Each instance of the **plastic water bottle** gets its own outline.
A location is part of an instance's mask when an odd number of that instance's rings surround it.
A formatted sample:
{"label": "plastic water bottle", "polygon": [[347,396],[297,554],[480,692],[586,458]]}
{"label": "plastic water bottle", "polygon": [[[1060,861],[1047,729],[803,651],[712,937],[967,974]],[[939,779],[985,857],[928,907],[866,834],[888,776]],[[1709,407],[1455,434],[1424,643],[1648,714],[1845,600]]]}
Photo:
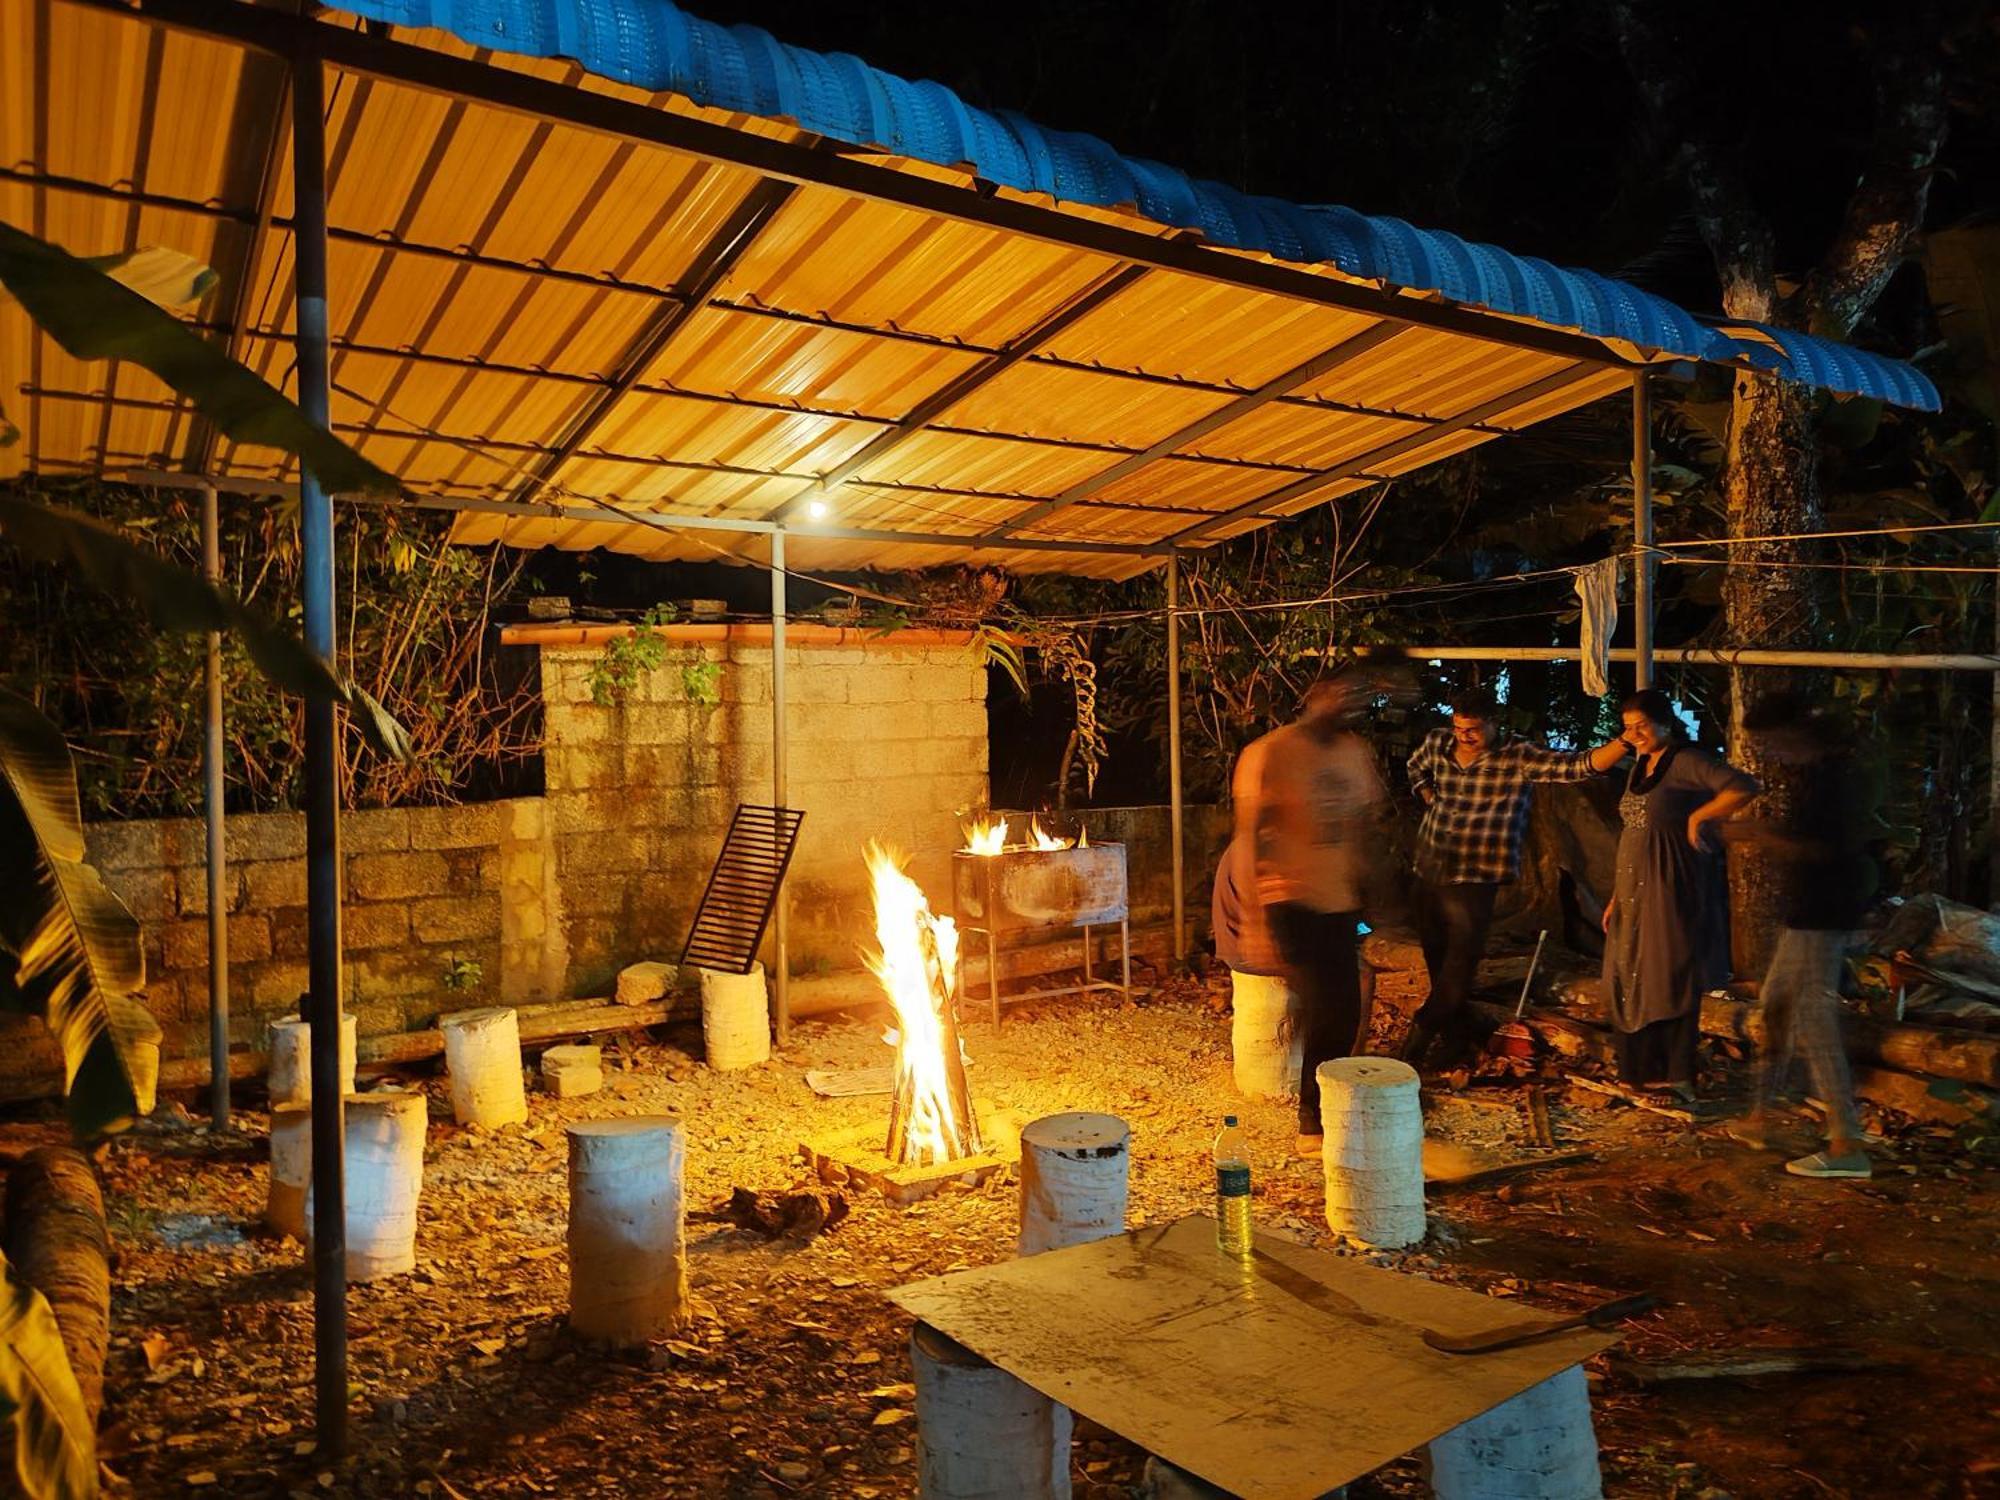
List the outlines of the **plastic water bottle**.
{"label": "plastic water bottle", "polygon": [[1235,1116],[1227,1116],[1213,1148],[1217,1187],[1218,1247],[1224,1254],[1246,1259],[1252,1255],[1254,1245],[1251,1212],[1251,1175],[1247,1142]]}

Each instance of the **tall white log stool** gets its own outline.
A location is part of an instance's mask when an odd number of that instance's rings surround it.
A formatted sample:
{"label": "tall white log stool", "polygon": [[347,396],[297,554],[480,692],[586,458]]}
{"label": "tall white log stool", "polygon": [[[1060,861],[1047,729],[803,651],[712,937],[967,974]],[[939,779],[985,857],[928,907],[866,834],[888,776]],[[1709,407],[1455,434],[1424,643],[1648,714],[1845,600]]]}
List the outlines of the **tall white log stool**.
{"label": "tall white log stool", "polygon": [[688,1299],[683,1203],[684,1137],[680,1122],[664,1115],[587,1121],[568,1127],[569,1155],[568,1245],[570,1269],[570,1326],[582,1335],[629,1346],[667,1335],[685,1323]]}

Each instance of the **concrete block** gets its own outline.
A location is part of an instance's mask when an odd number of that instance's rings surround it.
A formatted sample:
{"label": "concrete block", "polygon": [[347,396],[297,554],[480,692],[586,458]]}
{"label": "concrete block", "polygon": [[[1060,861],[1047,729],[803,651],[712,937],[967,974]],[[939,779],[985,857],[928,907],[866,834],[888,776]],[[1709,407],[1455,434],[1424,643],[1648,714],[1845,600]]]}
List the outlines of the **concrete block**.
{"label": "concrete block", "polygon": [[[167,971],[203,970],[208,964],[208,922],[202,920],[177,922],[161,930],[162,968]],[[245,913],[229,917],[226,925],[231,969],[238,963],[254,963],[271,957],[271,930],[265,915]]]}
{"label": "concrete block", "polygon": [[410,847],[419,850],[441,850],[483,847],[496,844],[503,833],[503,804],[488,802],[449,807],[415,808],[408,810]]}
{"label": "concrete block", "polygon": [[630,965],[620,971],[616,980],[615,997],[619,1003],[637,1006],[664,998],[677,980],[679,965],[665,962],[645,961]]}
{"label": "concrete block", "polygon": [[[176,873],[176,907],[181,916],[205,916],[209,909],[207,872],[205,862],[181,866]],[[226,911],[243,910],[247,905],[244,869],[251,868],[228,862],[225,854],[224,890]]]}
{"label": "concrete block", "polygon": [[106,884],[142,923],[157,923],[176,914],[178,894],[175,872],[163,869],[129,868],[117,871],[101,870]]}
{"label": "concrete block", "polygon": [[228,817],[225,826],[225,856],[231,864],[252,861],[303,858],[305,854],[305,827],[303,815],[294,813],[241,814]]}
{"label": "concrete block", "polygon": [[491,896],[476,895],[428,898],[412,901],[408,915],[410,930],[420,943],[453,943],[479,938],[497,938],[500,928],[499,902]]}
{"label": "concrete block", "polygon": [[551,1047],[543,1052],[540,1064],[540,1076],[543,1090],[559,1098],[579,1097],[597,1093],[603,1086],[601,1046],[593,1044],[568,1044]]}
{"label": "concrete block", "polygon": [[342,914],[342,943],[345,950],[356,952],[397,946],[407,941],[411,932],[411,909],[400,901],[349,904]]}
{"label": "concrete block", "polygon": [[253,1014],[263,1016],[280,1014],[294,1010],[309,988],[309,972],[304,961],[278,960],[253,965],[246,973],[238,972],[232,964],[232,1008],[239,994],[248,1004]]}
{"label": "concrete block", "polygon": [[548,704],[545,722],[546,737],[551,745],[574,746],[602,745],[620,738],[617,716],[613,708],[588,703],[565,708]]}
{"label": "concrete block", "polygon": [[433,851],[359,854],[347,859],[347,887],[353,898],[363,901],[383,901],[444,893],[448,886],[450,871],[445,856]]}
{"label": "concrete block", "polygon": [[250,910],[269,911],[285,907],[303,907],[307,901],[307,872],[304,860],[260,861],[243,865],[239,872],[244,886],[244,903]]}
{"label": "concrete block", "polygon": [[500,813],[502,839],[536,841],[543,836],[546,824],[546,809],[544,799],[539,797],[520,797],[494,804]]}
{"label": "concrete block", "polygon": [[309,945],[307,913],[304,906],[275,909],[267,913],[272,933],[272,956],[277,959],[304,960],[308,957]]}
{"label": "concrete block", "polygon": [[128,822],[88,824],[85,830],[88,861],[105,872],[129,869],[161,868],[165,862],[161,820],[143,820]]}
{"label": "concrete block", "polygon": [[358,854],[407,850],[411,847],[409,813],[408,809],[390,808],[386,809],[367,809],[344,814],[340,826],[340,842],[343,854]]}

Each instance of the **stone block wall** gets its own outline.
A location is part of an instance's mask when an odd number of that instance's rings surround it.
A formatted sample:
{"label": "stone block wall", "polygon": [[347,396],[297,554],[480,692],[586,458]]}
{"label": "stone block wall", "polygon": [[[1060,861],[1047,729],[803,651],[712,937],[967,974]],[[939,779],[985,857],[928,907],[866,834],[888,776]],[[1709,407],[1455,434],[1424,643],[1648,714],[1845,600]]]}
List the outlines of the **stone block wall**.
{"label": "stone block wall", "polygon": [[[730,816],[739,803],[769,804],[773,754],[769,627],[669,627],[666,659],[613,705],[593,702],[590,677],[603,652],[602,630],[523,627],[509,639],[540,648],[545,709],[545,796],[450,808],[354,811],[342,816],[344,985],[364,1036],[427,1027],[445,1009],[609,995],[617,969],[641,959],[677,957]],[[803,975],[854,967],[873,923],[861,848],[872,837],[910,854],[912,872],[943,906],[962,813],[985,804],[987,783],[986,671],[962,635],[912,630],[893,636],[801,625],[787,649],[790,803],[808,814],[790,876],[793,972]],[[199,819],[91,825],[89,855],[144,925],[148,1003],[163,1026],[168,1057],[204,1054],[209,1000],[206,847]],[[260,1045],[266,1021],[292,1011],[307,986],[305,830],[300,814],[231,816],[226,834],[232,1028],[237,1045]],[[54,1056],[35,1022],[9,1028],[0,1017],[0,1045],[20,1040],[18,1068],[0,1060],[0,1088],[16,1073],[46,1071]],[[685,667],[716,666],[713,703],[691,699]],[[480,966],[476,988],[448,989],[444,979],[455,959]]]}
{"label": "stone block wall", "polygon": [[[342,817],[344,975],[349,1005],[368,1034],[427,1026],[441,1008],[532,996],[523,958],[506,941],[522,914],[502,915],[507,836],[522,817],[539,813],[539,799],[448,808],[360,810]],[[208,888],[203,825],[196,820],[149,820],[89,827],[89,856],[144,925],[148,1004],[166,1031],[169,1055],[196,1053],[205,1046],[208,1006]],[[305,830],[298,814],[257,814],[228,818],[225,839],[232,1025],[238,1042],[255,1043],[269,1018],[291,1012],[307,985]],[[455,959],[479,964],[482,981],[472,990],[448,990],[443,978]]]}
{"label": "stone block wall", "polygon": [[[772,795],[771,652],[768,627],[669,627],[666,660],[615,705],[594,703],[590,681],[602,644],[544,644],[546,810],[572,990],[605,993],[618,967],[640,958],[677,956],[728,822],[738,803],[768,804]],[[793,972],[803,975],[854,966],[873,922],[861,850],[876,838],[911,856],[911,871],[941,905],[949,900],[949,852],[958,843],[960,814],[983,805],[987,794],[986,668],[957,633],[907,632],[891,636],[802,625],[791,630],[787,651],[789,804],[807,814],[789,880]],[[713,704],[691,700],[684,669],[701,663],[719,667]]]}

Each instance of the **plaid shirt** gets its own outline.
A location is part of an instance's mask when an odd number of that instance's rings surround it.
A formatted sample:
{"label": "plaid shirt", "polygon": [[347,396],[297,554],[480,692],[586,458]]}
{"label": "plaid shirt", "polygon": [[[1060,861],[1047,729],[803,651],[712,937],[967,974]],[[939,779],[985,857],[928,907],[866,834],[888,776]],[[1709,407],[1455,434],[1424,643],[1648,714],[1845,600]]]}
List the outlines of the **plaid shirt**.
{"label": "plaid shirt", "polygon": [[1530,808],[1531,782],[1582,782],[1595,774],[1587,752],[1561,752],[1512,736],[1500,739],[1469,767],[1457,762],[1452,731],[1441,727],[1431,732],[1406,763],[1411,789],[1420,795],[1427,790],[1433,794],[1422,816],[1415,864],[1419,878],[1437,884],[1511,881],[1517,876]]}

